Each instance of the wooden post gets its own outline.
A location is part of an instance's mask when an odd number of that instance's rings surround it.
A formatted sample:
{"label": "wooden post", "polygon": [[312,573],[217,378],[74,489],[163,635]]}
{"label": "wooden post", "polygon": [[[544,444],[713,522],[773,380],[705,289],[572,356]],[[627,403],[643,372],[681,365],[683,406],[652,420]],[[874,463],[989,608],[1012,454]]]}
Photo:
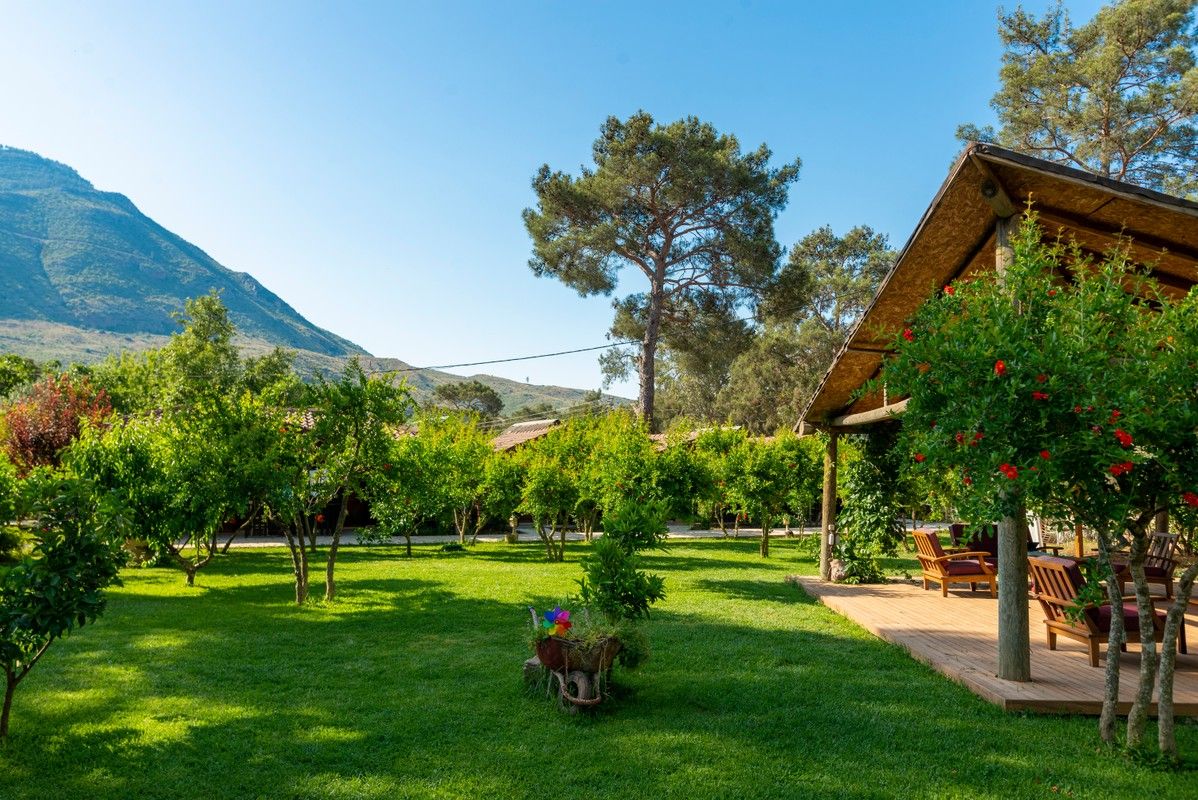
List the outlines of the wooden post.
{"label": "wooden post", "polygon": [[1081,559],[1085,557],[1084,542],[1084,528],[1080,523],[1075,525],[1074,531],[1075,535],[1075,554],[1076,558]]}
{"label": "wooden post", "polygon": [[832,430],[825,449],[823,493],[821,517],[820,580],[829,581],[831,576],[831,559],[836,533],[835,516],[836,512],[837,466],[837,455],[838,433]]}
{"label": "wooden post", "polygon": [[1162,510],[1155,516],[1155,533],[1162,534],[1169,534],[1169,512],[1166,510]]}
{"label": "wooden post", "polygon": [[[998,677],[1015,681],[1030,681],[1030,639],[1028,605],[1027,525],[1025,510],[1020,506],[1014,515],[1001,520],[998,525],[998,580],[999,584]],[[1000,278],[1015,259],[1011,238],[1012,216],[1001,216],[996,219],[995,236],[995,265]]]}

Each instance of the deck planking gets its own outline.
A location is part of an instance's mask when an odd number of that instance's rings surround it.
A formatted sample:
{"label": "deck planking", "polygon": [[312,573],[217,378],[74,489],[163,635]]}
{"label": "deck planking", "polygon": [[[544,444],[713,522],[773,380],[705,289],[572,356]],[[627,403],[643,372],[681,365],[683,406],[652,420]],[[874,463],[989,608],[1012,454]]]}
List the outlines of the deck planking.
{"label": "deck planking", "polygon": [[[915,658],[1005,710],[1098,715],[1101,711],[1106,652],[1103,644],[1099,668],[1090,667],[1086,646],[1061,636],[1056,651],[1048,650],[1040,604],[1029,601],[1032,681],[1024,683],[997,678],[997,646],[998,602],[982,590],[972,594],[967,588],[949,590],[949,598],[942,597],[938,587],[924,591],[918,583],[899,582],[854,586],[821,582],[818,578],[803,576],[796,581],[808,594],[878,637],[904,648]],[[1198,609],[1191,605],[1186,631],[1190,654],[1177,656],[1174,696],[1176,716],[1198,716]],[[1138,687],[1139,645],[1132,643],[1121,656],[1120,713],[1128,712]]]}

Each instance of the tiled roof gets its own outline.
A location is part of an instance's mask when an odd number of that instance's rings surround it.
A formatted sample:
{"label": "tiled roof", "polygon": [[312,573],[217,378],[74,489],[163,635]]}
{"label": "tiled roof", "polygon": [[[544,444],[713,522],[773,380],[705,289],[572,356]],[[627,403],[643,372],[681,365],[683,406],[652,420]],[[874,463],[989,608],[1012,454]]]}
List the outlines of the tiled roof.
{"label": "tiled roof", "polygon": [[523,444],[541,437],[548,433],[552,428],[560,424],[560,419],[546,419],[544,420],[535,420],[513,424],[492,440],[492,446],[495,451],[510,451]]}

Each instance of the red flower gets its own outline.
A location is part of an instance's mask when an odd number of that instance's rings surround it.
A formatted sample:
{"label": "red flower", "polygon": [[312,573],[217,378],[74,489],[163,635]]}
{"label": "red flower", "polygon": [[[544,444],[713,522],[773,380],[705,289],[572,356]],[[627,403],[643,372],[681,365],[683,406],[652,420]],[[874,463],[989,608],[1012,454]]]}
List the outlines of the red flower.
{"label": "red flower", "polygon": [[1124,448],[1130,447],[1133,443],[1133,437],[1125,431],[1121,429],[1116,429],[1114,436]]}
{"label": "red flower", "polygon": [[984,434],[980,431],[975,433],[970,443],[970,446],[976,446],[980,440],[984,439]]}
{"label": "red flower", "polygon": [[1039,391],[1032,391],[1032,399],[1039,401],[1048,400],[1050,396],[1049,394]]}
{"label": "red flower", "polygon": [[1042,450],[1040,453],[1040,457],[1045,460],[1049,460],[1051,458],[1051,454],[1049,450]]}
{"label": "red flower", "polygon": [[999,470],[1009,479],[1016,479],[1018,476],[1018,467],[1005,463],[999,466]]}
{"label": "red flower", "polygon": [[1058,292],[1054,289],[1048,289],[1047,293],[1049,297],[1054,297],[1057,293]]}
{"label": "red flower", "polygon": [[1113,424],[1121,415],[1121,412],[1117,409],[1113,410],[1112,411],[1108,421]]}
{"label": "red flower", "polygon": [[324,514],[318,514],[314,517],[317,524],[323,524],[325,520]]}
{"label": "red flower", "polygon": [[914,336],[913,332],[911,328],[905,328],[902,333],[903,338],[907,341],[910,342],[914,341]]}
{"label": "red flower", "polygon": [[1004,375],[1006,371],[1006,366],[1004,360],[997,360],[994,366],[994,371],[995,375],[1000,377]]}
{"label": "red flower", "polygon": [[955,294],[955,288],[949,284],[944,287],[944,294],[951,296]]}
{"label": "red flower", "polygon": [[1198,494],[1192,491],[1183,492],[1182,498],[1183,502],[1194,507],[1198,507]]}
{"label": "red flower", "polygon": [[1074,412],[1080,414],[1082,411],[1082,407],[1079,405],[1075,405],[1074,410]]}
{"label": "red flower", "polygon": [[1041,373],[1036,376],[1037,382],[1042,384],[1046,382],[1048,377],[1045,373]]}
{"label": "red flower", "polygon": [[964,476],[966,477],[963,477],[963,483],[968,486],[973,484],[972,483],[972,478],[968,476]]}
{"label": "red flower", "polygon": [[914,460],[921,463],[926,460],[926,456],[921,453],[916,453],[914,456]]}
{"label": "red flower", "polygon": [[960,432],[955,434],[955,440],[958,444],[962,444],[964,441],[964,433]]}
{"label": "red flower", "polygon": [[1108,469],[1113,476],[1117,476],[1131,471],[1134,467],[1134,463],[1129,461],[1111,465]]}

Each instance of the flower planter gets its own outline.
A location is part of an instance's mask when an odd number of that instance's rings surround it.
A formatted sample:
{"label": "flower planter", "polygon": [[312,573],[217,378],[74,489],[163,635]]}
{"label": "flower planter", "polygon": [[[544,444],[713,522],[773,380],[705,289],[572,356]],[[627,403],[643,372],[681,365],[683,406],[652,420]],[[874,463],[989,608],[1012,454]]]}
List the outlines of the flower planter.
{"label": "flower planter", "polygon": [[621,642],[616,637],[606,637],[586,646],[581,641],[555,636],[536,642],[536,653],[542,665],[551,670],[578,670],[590,673],[605,672],[610,669],[616,656],[622,648]]}

